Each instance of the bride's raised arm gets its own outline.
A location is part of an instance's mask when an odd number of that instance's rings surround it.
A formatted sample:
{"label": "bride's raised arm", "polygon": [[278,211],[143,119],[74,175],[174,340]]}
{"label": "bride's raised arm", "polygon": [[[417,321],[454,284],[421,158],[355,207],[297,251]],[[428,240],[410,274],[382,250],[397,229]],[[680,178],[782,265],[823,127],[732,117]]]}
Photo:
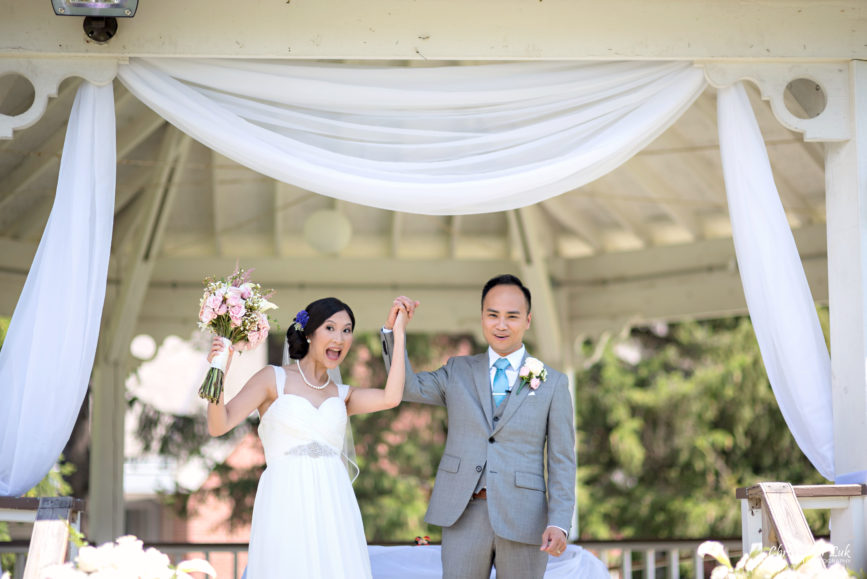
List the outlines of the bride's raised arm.
{"label": "bride's raised arm", "polygon": [[[221,392],[217,403],[208,403],[207,415],[208,431],[211,436],[220,436],[228,432],[248,417],[254,410],[258,409],[261,417],[276,397],[275,376],[272,367],[266,366],[260,370],[247,381],[239,393],[227,403],[223,402],[225,393]],[[220,338],[215,338],[208,359],[210,360],[224,347]],[[234,350],[231,350],[226,368],[226,374],[228,373]]]}
{"label": "bride's raised arm", "polygon": [[393,328],[394,336],[394,357],[384,389],[372,388],[365,388],[351,389],[349,398],[347,400],[347,411],[349,415],[368,413],[396,407],[402,400],[405,381],[405,363],[406,329],[408,318],[407,310],[401,307],[397,313]]}

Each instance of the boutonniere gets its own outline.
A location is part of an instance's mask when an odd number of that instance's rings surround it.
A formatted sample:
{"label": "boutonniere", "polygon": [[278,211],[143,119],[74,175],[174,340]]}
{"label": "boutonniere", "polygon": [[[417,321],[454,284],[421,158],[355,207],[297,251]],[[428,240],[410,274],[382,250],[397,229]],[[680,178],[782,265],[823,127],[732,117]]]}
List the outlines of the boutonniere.
{"label": "boutonniere", "polygon": [[547,375],[547,371],[543,363],[539,360],[529,356],[519,370],[518,374],[521,379],[521,382],[515,394],[519,393],[524,385],[528,385],[532,390],[536,390],[546,379]]}

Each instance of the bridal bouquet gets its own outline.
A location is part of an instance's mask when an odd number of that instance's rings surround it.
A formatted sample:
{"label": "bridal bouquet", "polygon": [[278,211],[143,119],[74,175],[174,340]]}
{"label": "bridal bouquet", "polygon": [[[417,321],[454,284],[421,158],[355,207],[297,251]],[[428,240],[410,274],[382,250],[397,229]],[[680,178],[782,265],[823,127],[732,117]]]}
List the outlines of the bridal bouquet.
{"label": "bridal bouquet", "polygon": [[230,347],[240,350],[252,350],[266,339],[270,329],[268,318],[265,312],[278,307],[267,300],[274,292],[263,293],[259,284],[250,281],[251,270],[246,270],[236,267],[235,271],[227,278],[218,280],[208,278],[204,280],[205,290],[200,303],[199,320],[198,325],[200,329],[209,331],[222,338],[225,347],[214,359],[199,392],[200,397],[215,403],[218,401],[223,389],[223,379],[228,359]]}

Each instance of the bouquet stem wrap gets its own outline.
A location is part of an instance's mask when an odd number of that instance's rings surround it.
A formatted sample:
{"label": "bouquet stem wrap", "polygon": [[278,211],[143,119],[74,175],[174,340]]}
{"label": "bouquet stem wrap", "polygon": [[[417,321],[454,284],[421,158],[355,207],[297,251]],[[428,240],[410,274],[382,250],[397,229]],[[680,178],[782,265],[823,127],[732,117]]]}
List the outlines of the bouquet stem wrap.
{"label": "bouquet stem wrap", "polygon": [[200,397],[207,400],[212,403],[218,403],[223,391],[223,381],[232,343],[228,338],[220,337],[225,348],[217,354],[212,361],[208,372],[198,393]]}

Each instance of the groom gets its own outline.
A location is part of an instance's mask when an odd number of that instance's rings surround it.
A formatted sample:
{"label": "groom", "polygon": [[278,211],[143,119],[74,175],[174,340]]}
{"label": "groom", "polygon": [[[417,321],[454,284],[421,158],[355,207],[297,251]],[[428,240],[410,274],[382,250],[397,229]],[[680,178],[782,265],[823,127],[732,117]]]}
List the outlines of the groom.
{"label": "groom", "polygon": [[[443,527],[442,544],[443,578],[488,579],[493,563],[499,579],[526,579],[543,577],[549,555],[560,556],[565,549],[575,501],[576,460],[574,446],[573,409],[566,376],[545,366],[546,374],[529,359],[522,339],[531,322],[531,294],[516,276],[502,275],[487,281],[482,291],[482,330],[489,349],[483,355],[452,357],[446,365],[433,372],[414,373],[407,359],[404,400],[446,406],[448,414],[448,436],[425,521]],[[396,299],[382,332],[385,367],[390,368],[393,338],[391,331],[398,310],[403,306],[411,314],[419,303],[402,296]],[[547,444],[547,482],[545,457]]]}

